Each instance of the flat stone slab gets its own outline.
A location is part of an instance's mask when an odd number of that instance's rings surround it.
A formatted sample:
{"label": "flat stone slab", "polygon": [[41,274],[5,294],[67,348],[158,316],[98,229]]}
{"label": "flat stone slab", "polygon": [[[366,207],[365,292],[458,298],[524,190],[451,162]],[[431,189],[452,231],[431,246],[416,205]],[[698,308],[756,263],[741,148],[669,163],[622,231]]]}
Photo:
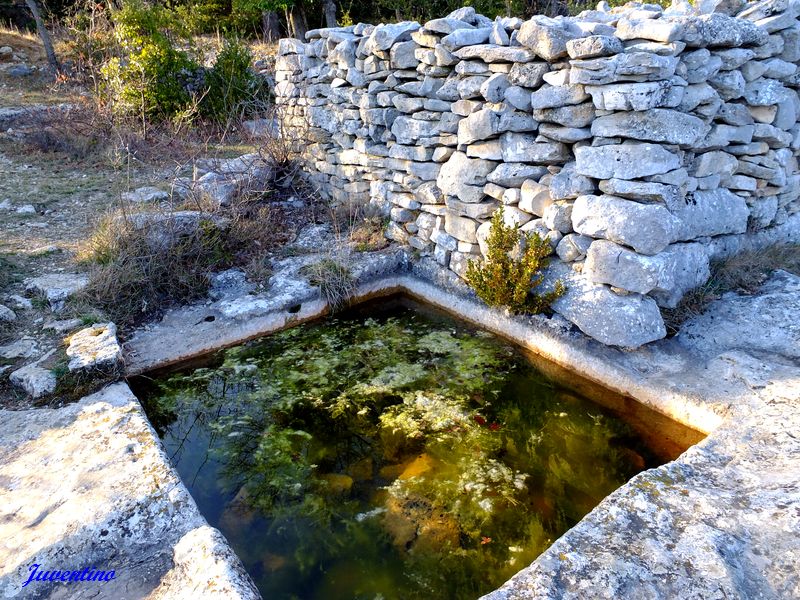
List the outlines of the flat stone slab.
{"label": "flat stone slab", "polygon": [[66,300],[87,286],[89,282],[89,277],[84,274],[65,274],[57,273],[55,274],[50,274],[26,280],[25,284],[27,292],[33,292],[38,293],[44,296],[54,311],[58,311],[62,309]]}
{"label": "flat stone slab", "polygon": [[66,350],[66,354],[70,359],[68,366],[69,372],[91,369],[112,369],[122,361],[122,348],[118,342],[116,334],[117,330],[114,322],[95,324],[79,331],[70,337],[69,344]]}
{"label": "flat stone slab", "polygon": [[[117,383],[64,408],[0,412],[0,596],[7,598],[205,598],[259,598],[256,589],[220,533],[208,526],[170,463],[138,402],[125,383]],[[37,572],[98,570],[114,571],[114,578],[107,582],[71,581],[67,582],[33,581],[23,588],[33,565],[39,565]]]}
{"label": "flat stone slab", "polygon": [[685,324],[678,337],[682,344],[703,354],[715,354],[731,349],[741,350],[750,353],[768,352],[777,353],[796,360],[800,359],[800,321],[796,318],[800,313],[800,278],[784,271],[778,271],[761,288],[756,296],[743,296],[733,293],[728,293],[715,303],[713,309]]}

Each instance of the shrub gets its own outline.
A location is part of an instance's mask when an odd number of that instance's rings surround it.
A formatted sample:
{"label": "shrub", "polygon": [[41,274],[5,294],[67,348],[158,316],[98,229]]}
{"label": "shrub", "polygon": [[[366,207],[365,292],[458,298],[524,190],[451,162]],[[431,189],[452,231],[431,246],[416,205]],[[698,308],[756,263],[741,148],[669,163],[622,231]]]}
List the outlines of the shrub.
{"label": "shrub", "polygon": [[145,4],[139,0],[130,0],[112,15],[116,37],[122,55],[111,59],[101,69],[105,82],[108,99],[117,113],[159,118],[171,117],[188,109],[193,99],[193,91],[203,86],[197,81],[201,74],[201,68],[190,56],[187,51],[176,49],[179,41],[191,48],[185,32],[173,13],[164,7]]}
{"label": "shrub", "polygon": [[[208,278],[211,273],[228,267],[231,261],[231,254],[226,244],[226,236],[209,220],[200,222],[197,228],[183,232],[178,226],[156,221],[139,226],[123,214],[106,218],[95,231],[84,258],[91,265],[89,286],[82,292],[83,299],[104,311],[119,325],[133,324],[156,313],[169,304],[195,299],[203,295],[208,287]],[[154,243],[154,239],[173,237],[174,243]]]}
{"label": "shrub", "polygon": [[95,91],[102,80],[101,69],[114,55],[118,54],[118,47],[114,35],[113,25],[106,7],[91,0],[81,0],[70,8],[68,15],[62,20],[66,35],[63,36],[63,55],[74,65],[75,75],[91,80],[95,87]]}
{"label": "shrub", "polygon": [[236,38],[225,39],[224,44],[216,59],[214,66],[206,74],[205,83],[207,91],[202,100],[201,111],[206,115],[216,120],[221,121],[238,114],[248,112],[248,105],[257,100],[266,98],[266,87],[250,69],[252,57],[250,50]]}
{"label": "shrub", "polygon": [[566,288],[561,281],[556,281],[552,291],[542,294],[535,294],[530,291],[543,282],[544,276],[541,271],[546,264],[551,250],[548,241],[543,239],[537,233],[524,235],[517,228],[505,225],[503,218],[503,212],[502,208],[493,215],[488,243],[488,254],[485,262],[469,261],[466,277],[467,281],[479,297],[490,306],[499,306],[506,307],[515,312],[539,313],[549,308],[552,302],[564,294]]}

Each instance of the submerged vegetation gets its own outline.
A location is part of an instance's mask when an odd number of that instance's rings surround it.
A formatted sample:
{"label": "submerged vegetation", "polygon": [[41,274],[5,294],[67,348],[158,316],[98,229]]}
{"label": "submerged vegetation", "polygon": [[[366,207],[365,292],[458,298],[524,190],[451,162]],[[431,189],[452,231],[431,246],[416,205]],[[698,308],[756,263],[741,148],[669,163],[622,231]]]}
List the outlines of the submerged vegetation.
{"label": "submerged vegetation", "polygon": [[267,597],[472,598],[495,587],[529,562],[609,493],[645,466],[646,453],[626,425],[584,400],[552,386],[508,346],[488,334],[463,329],[446,318],[429,319],[395,307],[391,315],[357,319],[346,317],[280,333],[268,339],[225,351],[220,365],[174,375],[150,384],[145,405],[205,515],[226,534]]}

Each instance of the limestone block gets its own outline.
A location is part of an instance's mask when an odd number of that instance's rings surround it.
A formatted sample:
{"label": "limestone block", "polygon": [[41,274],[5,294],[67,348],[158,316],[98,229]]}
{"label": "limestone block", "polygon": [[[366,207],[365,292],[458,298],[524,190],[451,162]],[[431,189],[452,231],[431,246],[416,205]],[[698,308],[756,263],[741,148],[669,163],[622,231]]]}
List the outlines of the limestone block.
{"label": "limestone block", "polygon": [[533,109],[541,109],[561,107],[569,105],[581,104],[589,98],[582,85],[572,85],[568,84],[559,86],[545,84],[540,88],[531,94],[530,100],[530,104]]}
{"label": "limestone block", "polygon": [[675,57],[658,55],[642,52],[634,52],[627,54],[620,54],[610,57],[571,61],[570,83],[577,84],[603,85],[623,81],[656,81],[669,79],[674,75],[679,60]]}
{"label": "limestone block", "polygon": [[708,250],[704,245],[692,243],[670,245],[663,251],[653,256],[643,256],[612,242],[604,240],[596,240],[591,245],[588,251],[583,273],[593,282],[607,284],[636,293],[653,295],[660,306],[674,308],[686,292],[705,283],[710,275]]}
{"label": "limestone block", "polygon": [[70,360],[68,366],[70,372],[92,369],[113,370],[122,360],[122,349],[117,340],[115,323],[107,323],[95,324],[79,331],[70,337],[66,353]]}
{"label": "limestone block", "polygon": [[706,136],[710,129],[700,118],[673,110],[656,108],[644,111],[630,112],[619,112],[609,115],[599,117],[594,120],[591,127],[592,132],[595,136],[610,137],[620,137],[648,141],[660,142],[691,147]]}
{"label": "limestone block", "polygon": [[575,232],[595,238],[607,239],[631,247],[641,254],[652,255],[657,254],[678,238],[681,222],[664,207],[657,204],[644,204],[608,195],[599,196],[583,195],[575,200],[572,212],[572,222]]}
{"label": "limestone block", "polygon": [[535,142],[536,138],[532,134],[512,133],[504,133],[500,138],[502,147],[502,157],[504,162],[529,162],[541,164],[558,164],[568,161],[571,157],[569,146],[559,142]]}
{"label": "limestone block", "polygon": [[547,281],[559,279],[566,284],[566,293],[553,303],[553,309],[578,327],[582,332],[604,344],[626,347],[637,347],[664,337],[666,330],[658,306],[652,298],[635,294],[619,295],[611,291],[608,286],[594,283],[574,271],[565,263],[554,262],[547,270]]}
{"label": "limestone block", "polygon": [[445,214],[445,231],[451,236],[457,240],[472,243],[477,243],[477,234],[478,222],[472,219],[460,216],[454,211],[448,209]]}
{"label": "limestone block", "polygon": [[455,196],[465,202],[479,202],[484,196],[482,187],[486,182],[486,176],[493,171],[497,163],[480,159],[471,159],[461,152],[456,152],[442,166],[436,181],[438,188],[446,195]]}
{"label": "limestone block", "polygon": [[560,240],[556,248],[556,253],[561,260],[565,262],[573,262],[585,258],[590,246],[595,240],[591,237],[573,233],[569,233]]}
{"label": "limestone block", "polygon": [[570,58],[575,59],[585,59],[609,56],[623,52],[623,46],[619,38],[610,36],[596,35],[584,37],[570,40],[566,42],[566,48]]}
{"label": "limestone block", "polygon": [[621,18],[618,23],[615,35],[622,40],[643,39],[667,43],[672,42],[681,38],[684,32],[683,26],[680,22],[657,19],[652,19],[634,20],[626,18]]}
{"label": "limestone block", "polygon": [[683,100],[684,86],[674,86],[671,81],[658,81],[656,82],[628,83],[619,83],[600,86],[589,85],[585,86],[585,90],[592,98],[595,108],[606,110],[641,111],[659,107],[675,107]]}
{"label": "limestone block", "polygon": [[744,198],[735,194],[724,188],[714,190],[698,190],[687,196],[687,201],[671,212],[680,220],[675,239],[680,240],[693,240],[701,237],[725,234],[742,233],[746,231],[749,211]]}
{"label": "limestone block", "polygon": [[540,217],[544,215],[546,208],[552,204],[553,200],[550,195],[550,191],[549,186],[535,181],[531,179],[523,181],[520,192],[519,208],[529,213]]}
{"label": "limestone block", "polygon": [[573,38],[582,37],[582,32],[571,24],[568,20],[561,18],[552,19],[544,16],[537,16],[523,23],[518,33],[517,41],[534,52],[539,57],[549,62],[568,56],[566,43]]}
{"label": "limestone block", "polygon": [[681,159],[677,154],[658,144],[642,143],[624,143],[624,144],[593,147],[587,146],[575,148],[576,166],[577,173],[598,179],[636,179],[650,175],[665,173],[681,167]]}

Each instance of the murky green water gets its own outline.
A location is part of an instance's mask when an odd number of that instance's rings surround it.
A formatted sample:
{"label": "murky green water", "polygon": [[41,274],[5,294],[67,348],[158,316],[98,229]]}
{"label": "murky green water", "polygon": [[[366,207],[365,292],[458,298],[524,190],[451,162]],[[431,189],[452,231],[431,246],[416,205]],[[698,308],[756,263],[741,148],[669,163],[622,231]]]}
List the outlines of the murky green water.
{"label": "murky green water", "polygon": [[266,598],[346,599],[474,598],[496,587],[526,565],[605,497],[637,472],[659,463],[627,425],[600,407],[550,383],[519,352],[500,339],[432,312],[389,301],[384,306],[293,329],[220,353],[210,365],[166,376],[137,389],[177,468],[209,523],[223,531]]}

